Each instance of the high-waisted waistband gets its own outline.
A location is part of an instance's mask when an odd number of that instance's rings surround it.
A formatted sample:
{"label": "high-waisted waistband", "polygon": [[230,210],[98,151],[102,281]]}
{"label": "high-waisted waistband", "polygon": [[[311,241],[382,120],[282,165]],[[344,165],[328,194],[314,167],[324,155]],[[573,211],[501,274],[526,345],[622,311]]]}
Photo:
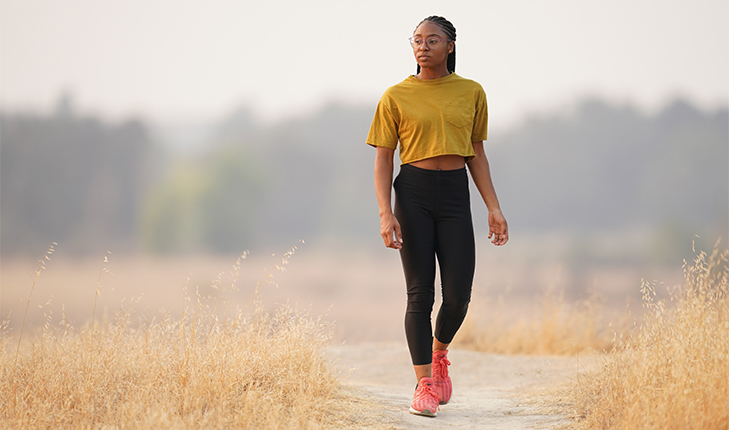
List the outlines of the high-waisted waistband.
{"label": "high-waisted waistband", "polygon": [[450,170],[432,170],[420,168],[409,164],[405,164],[400,166],[400,171],[405,171],[409,173],[416,174],[431,176],[442,175],[450,175],[457,176],[466,173],[466,168],[464,167],[458,169]]}
{"label": "high-waisted waistband", "polygon": [[436,186],[439,189],[451,190],[468,189],[468,176],[465,167],[453,170],[432,170],[424,169],[406,164],[401,166],[400,171],[396,179],[396,188],[398,183],[401,185],[409,184],[408,187],[431,189]]}
{"label": "high-waisted waistband", "polygon": [[396,204],[408,201],[419,202],[420,207],[426,207],[434,214],[438,214],[443,207],[462,207],[470,211],[469,180],[465,167],[454,170],[429,170],[407,165],[403,165],[393,184],[396,195]]}

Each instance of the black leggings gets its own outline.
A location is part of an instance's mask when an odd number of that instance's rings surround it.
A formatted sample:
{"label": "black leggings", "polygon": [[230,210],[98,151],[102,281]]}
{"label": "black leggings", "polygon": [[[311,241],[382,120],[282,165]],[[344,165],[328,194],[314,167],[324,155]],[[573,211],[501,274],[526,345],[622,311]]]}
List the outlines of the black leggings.
{"label": "black leggings", "polygon": [[431,364],[433,335],[431,323],[431,317],[435,296],[436,255],[440,270],[443,302],[436,319],[435,336],[440,342],[450,343],[465,318],[471,294],[475,263],[475,244],[470,205],[468,178],[465,168],[446,171],[421,169],[410,165],[403,165],[394,183],[395,195],[395,214],[402,227],[403,246],[400,252],[407,288],[407,309],[405,317],[405,329],[413,365]]}

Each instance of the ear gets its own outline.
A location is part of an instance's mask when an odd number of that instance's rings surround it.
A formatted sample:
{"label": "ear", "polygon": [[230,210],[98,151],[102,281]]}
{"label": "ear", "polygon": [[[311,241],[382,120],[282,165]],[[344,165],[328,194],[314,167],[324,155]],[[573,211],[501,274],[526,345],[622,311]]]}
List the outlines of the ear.
{"label": "ear", "polygon": [[455,41],[450,41],[448,45],[448,52],[449,54],[453,52],[455,47]]}

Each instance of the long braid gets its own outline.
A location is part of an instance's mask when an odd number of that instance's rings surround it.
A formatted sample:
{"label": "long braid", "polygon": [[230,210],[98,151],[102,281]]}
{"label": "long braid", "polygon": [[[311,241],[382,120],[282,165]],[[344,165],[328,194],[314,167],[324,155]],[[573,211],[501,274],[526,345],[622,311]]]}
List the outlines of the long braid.
{"label": "long braid", "polygon": [[[456,38],[456,30],[452,23],[445,18],[440,16],[429,16],[419,23],[416,29],[422,24],[427,21],[438,25],[446,34],[449,39],[455,42]],[[447,57],[447,69],[449,73],[455,72],[456,54],[455,43],[453,50]],[[419,74],[421,69],[419,65],[417,65],[417,74]]]}

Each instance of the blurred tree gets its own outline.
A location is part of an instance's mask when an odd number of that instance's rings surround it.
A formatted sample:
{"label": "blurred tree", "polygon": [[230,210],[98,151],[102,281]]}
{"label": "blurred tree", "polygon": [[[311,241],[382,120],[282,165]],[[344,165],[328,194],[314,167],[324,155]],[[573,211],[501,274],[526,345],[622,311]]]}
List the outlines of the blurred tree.
{"label": "blurred tree", "polygon": [[158,253],[170,253],[184,251],[193,251],[199,248],[203,242],[202,238],[200,202],[203,195],[209,187],[210,179],[202,167],[184,163],[179,163],[172,168],[168,175],[159,183],[151,189],[143,204],[142,223],[142,242],[146,250]]}
{"label": "blurred tree", "polygon": [[[54,117],[0,115],[1,237],[3,254],[26,250],[41,252],[52,240],[84,250],[131,248],[140,238],[146,249],[156,252],[236,252],[263,247],[277,251],[304,238],[307,242],[334,241],[349,245],[368,243],[379,245],[379,223],[372,182],[374,151],[364,143],[375,106],[360,107],[335,104],[269,125],[255,119],[252,109],[238,109],[219,123],[201,151],[187,152],[187,159],[168,159],[155,165],[155,185],[148,188],[150,145],[146,125],[134,121],[111,127],[97,119],[74,117],[72,100],[65,97]],[[651,253],[656,260],[675,259],[678,254],[670,248],[697,234],[710,240],[729,235],[729,114],[726,108],[707,113],[680,99],[655,114],[647,114],[629,105],[616,105],[590,98],[554,115],[529,117],[512,129],[492,132],[486,146],[500,200],[514,232],[560,232],[574,236],[580,258],[624,261],[626,257]],[[485,209],[472,191],[477,231],[486,232]],[[588,240],[629,235],[642,231],[643,240]]]}
{"label": "blurred tree", "polygon": [[201,215],[204,243],[207,248],[215,251],[240,253],[247,249],[258,246],[266,236],[258,233],[266,216],[261,209],[269,179],[266,174],[266,168],[255,160],[252,155],[239,146],[227,147],[214,153],[209,162],[209,185],[201,198]]}
{"label": "blurred tree", "polygon": [[257,245],[262,238],[259,232],[263,221],[262,204],[268,180],[264,171],[251,155],[240,144],[221,147],[194,163],[182,160],[175,165],[163,182],[151,191],[144,206],[144,216],[143,239],[146,249],[155,252],[241,252]]}
{"label": "blurred tree", "polygon": [[707,114],[682,101],[677,101],[654,117],[648,117],[629,106],[615,107],[598,100],[588,100],[579,105],[573,115],[564,114],[548,118],[531,118],[499,139],[497,147],[487,147],[494,155],[495,180],[514,222],[529,230],[561,229],[570,230],[587,228],[601,230],[622,230],[639,226],[655,226],[666,220],[678,220],[689,225],[724,224],[727,218],[729,187],[727,109]]}
{"label": "blurred tree", "polygon": [[136,246],[137,231],[138,203],[145,190],[146,164],[151,145],[145,125],[138,121],[130,121],[117,125],[108,125],[95,118],[82,118],[74,115],[71,97],[66,94],[60,100],[56,113],[49,117],[29,115],[0,115],[0,212],[1,216],[0,239],[3,254],[31,252],[39,253],[53,241],[74,252],[102,252],[106,249],[131,250]]}

